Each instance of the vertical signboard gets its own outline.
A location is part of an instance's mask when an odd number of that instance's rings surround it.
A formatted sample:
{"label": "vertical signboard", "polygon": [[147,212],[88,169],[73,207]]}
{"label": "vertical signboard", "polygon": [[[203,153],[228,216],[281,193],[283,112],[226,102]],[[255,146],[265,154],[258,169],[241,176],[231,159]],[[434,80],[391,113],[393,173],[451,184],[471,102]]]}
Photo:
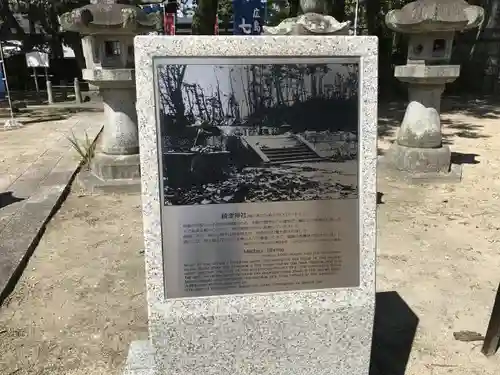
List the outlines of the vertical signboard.
{"label": "vertical signboard", "polygon": [[260,35],[262,32],[263,21],[265,5],[261,0],[233,0],[233,8],[234,18],[233,35]]}
{"label": "vertical signboard", "polygon": [[216,16],[214,27],[214,35],[219,35],[219,19],[217,13]]}
{"label": "vertical signboard", "polygon": [[[0,71],[0,100],[2,100],[6,99],[6,89],[4,81],[4,77],[3,70],[2,68]],[[3,65],[3,62],[2,63]]]}
{"label": "vertical signboard", "polygon": [[165,35],[175,35],[175,14],[173,13],[165,13],[164,20],[164,31]]}
{"label": "vertical signboard", "polygon": [[167,35],[175,35],[176,33],[176,20],[177,6],[177,2],[170,1],[164,4],[164,34]]}

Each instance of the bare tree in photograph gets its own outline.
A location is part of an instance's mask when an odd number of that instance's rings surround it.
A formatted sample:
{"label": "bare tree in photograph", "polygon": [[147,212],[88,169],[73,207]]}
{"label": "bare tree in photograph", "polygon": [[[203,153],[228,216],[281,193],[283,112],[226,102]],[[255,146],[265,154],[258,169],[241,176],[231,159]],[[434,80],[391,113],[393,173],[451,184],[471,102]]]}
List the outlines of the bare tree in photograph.
{"label": "bare tree in photograph", "polygon": [[[338,164],[357,159],[357,67],[335,66],[324,64],[250,64],[209,66],[164,65],[158,69],[162,134],[165,195],[165,205],[181,205],[329,199],[342,199],[357,196],[356,164]],[[338,168],[345,169],[349,178],[341,183],[332,179]]]}
{"label": "bare tree in photograph", "polygon": [[187,125],[186,110],[183,95],[184,77],[187,67],[186,65],[163,65],[158,68],[160,104],[164,113],[173,119],[175,126],[181,127]]}

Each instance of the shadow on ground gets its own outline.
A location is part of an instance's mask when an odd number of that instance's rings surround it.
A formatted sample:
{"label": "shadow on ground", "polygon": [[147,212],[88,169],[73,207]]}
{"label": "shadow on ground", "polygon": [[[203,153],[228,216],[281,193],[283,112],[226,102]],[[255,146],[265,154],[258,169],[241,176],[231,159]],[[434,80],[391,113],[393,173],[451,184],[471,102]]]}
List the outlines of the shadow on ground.
{"label": "shadow on ground", "polygon": [[38,117],[42,115],[57,115],[61,116],[79,113],[84,112],[103,112],[102,103],[96,103],[96,106],[85,105],[77,106],[76,104],[73,106],[68,105],[64,106],[55,106],[37,107],[27,108],[19,111],[19,116],[28,117]]}
{"label": "shadow on ground", "polygon": [[473,97],[463,96],[448,96],[443,100],[442,107],[442,113],[462,113],[468,116],[486,119],[500,119],[500,98],[492,96],[484,96],[480,98],[472,96]]}
{"label": "shadow on ground", "polygon": [[452,152],[451,156],[451,160],[452,164],[462,165],[464,164],[468,164],[475,165],[480,163],[480,161],[476,159],[479,155],[478,154],[468,153],[462,153]]}
{"label": "shadow on ground", "polygon": [[6,192],[0,193],[0,209],[10,205],[24,200],[24,198],[21,198],[15,197],[11,191]]}
{"label": "shadow on ground", "polygon": [[378,136],[381,138],[390,137],[394,136],[404,116],[406,106],[406,102],[380,102],[378,110]]}
{"label": "shadow on ground", "polygon": [[376,203],[377,205],[382,204],[384,204],[383,199],[384,193],[380,192],[377,192]]}
{"label": "shadow on ground", "polygon": [[457,120],[452,121],[448,119],[441,119],[442,126],[453,131],[453,133],[447,133],[443,134],[443,143],[448,145],[453,144],[453,138],[457,137],[460,138],[478,139],[483,138],[488,138],[491,136],[482,134],[481,130],[483,126],[479,125],[471,124],[455,121]]}
{"label": "shadow on ground", "polygon": [[376,302],[373,338],[371,358],[370,375],[404,375],[409,358],[419,319],[396,291],[380,292],[376,294]]}

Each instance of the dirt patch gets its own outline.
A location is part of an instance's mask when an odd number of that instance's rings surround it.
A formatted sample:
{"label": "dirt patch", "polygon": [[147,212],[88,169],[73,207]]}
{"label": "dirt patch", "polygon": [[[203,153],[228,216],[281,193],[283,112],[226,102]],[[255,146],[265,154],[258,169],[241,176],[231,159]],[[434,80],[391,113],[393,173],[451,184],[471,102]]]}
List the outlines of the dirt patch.
{"label": "dirt patch", "polygon": [[85,196],[73,191],[50,223],[25,272],[15,290],[0,310],[0,375],[40,374],[63,375],[93,374],[119,374],[125,360],[130,341],[147,338],[147,319],[145,289],[143,243],[140,201],[140,195]]}
{"label": "dirt patch", "polygon": [[[455,154],[469,157],[455,158],[463,164],[463,181],[458,184],[434,184],[410,186],[392,179],[379,179],[378,188],[382,203],[378,211],[378,236],[377,291],[397,291],[419,319],[419,324],[405,375],[445,375],[497,375],[500,367],[500,353],[487,360],[480,352],[482,342],[463,342],[455,340],[453,333],[460,331],[472,331],[485,334],[499,281],[500,259],[499,253],[500,229],[500,186],[498,178],[500,167],[500,136],[498,132],[498,119],[453,114],[444,116],[444,137]],[[457,132],[456,126],[463,123],[473,124],[478,130],[474,137]],[[389,138],[378,143],[382,151],[389,146]]]}

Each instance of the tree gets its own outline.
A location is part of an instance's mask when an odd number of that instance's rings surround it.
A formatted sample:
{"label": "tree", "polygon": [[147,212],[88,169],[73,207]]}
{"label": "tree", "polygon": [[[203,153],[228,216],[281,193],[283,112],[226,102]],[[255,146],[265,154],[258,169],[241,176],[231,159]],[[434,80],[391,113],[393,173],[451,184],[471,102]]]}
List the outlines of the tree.
{"label": "tree", "polygon": [[346,0],[333,0],[332,5],[330,11],[330,15],[334,17],[337,21],[342,22],[345,20],[346,16]]}
{"label": "tree", "polygon": [[[88,4],[88,0],[0,0],[0,19],[5,25],[3,28],[3,39],[15,39],[23,42],[23,51],[29,51],[37,47],[43,49],[49,48],[53,58],[63,58],[62,42],[74,50],[77,61],[83,68],[84,62],[83,53],[81,47],[81,42],[79,34],[71,32],[61,32],[58,17],[64,13]],[[29,20],[29,29],[25,31],[13,14],[20,14]],[[37,34],[37,29],[41,31]]]}
{"label": "tree", "polygon": [[15,30],[15,34],[21,35],[25,35],[24,29],[20,26],[18,22],[15,18],[10,6],[9,0],[0,0],[0,19],[2,23],[5,27],[5,29],[12,33],[12,30]]}
{"label": "tree", "polygon": [[218,7],[218,0],[198,0],[197,5],[193,19],[192,28],[192,34],[197,35],[214,35],[216,18]]}

